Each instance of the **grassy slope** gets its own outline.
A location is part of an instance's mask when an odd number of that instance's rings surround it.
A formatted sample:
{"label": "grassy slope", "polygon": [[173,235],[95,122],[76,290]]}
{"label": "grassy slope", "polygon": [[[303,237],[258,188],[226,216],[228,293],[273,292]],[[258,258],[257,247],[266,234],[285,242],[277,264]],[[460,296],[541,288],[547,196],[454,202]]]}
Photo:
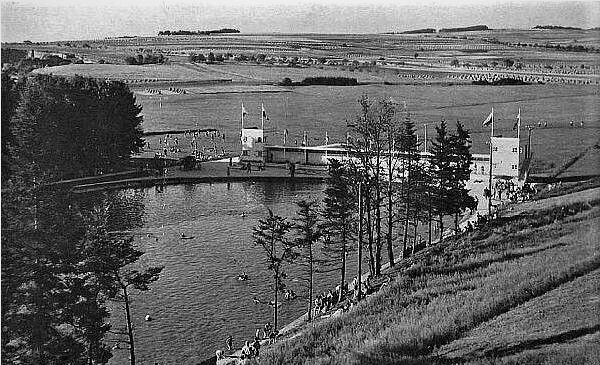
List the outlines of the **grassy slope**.
{"label": "grassy slope", "polygon": [[600,266],[600,252],[597,239],[600,222],[600,188],[563,197],[561,202],[541,202],[516,210],[516,214],[468,236],[449,241],[420,253],[398,265],[396,281],[351,311],[337,318],[313,325],[301,335],[265,351],[261,361],[268,364],[359,363],[375,364],[398,363],[452,363],[470,361],[477,363],[550,363],[559,354],[564,355],[558,363],[592,363],[600,359],[597,348],[599,317],[591,314],[598,306],[597,289],[589,282],[597,277]]}

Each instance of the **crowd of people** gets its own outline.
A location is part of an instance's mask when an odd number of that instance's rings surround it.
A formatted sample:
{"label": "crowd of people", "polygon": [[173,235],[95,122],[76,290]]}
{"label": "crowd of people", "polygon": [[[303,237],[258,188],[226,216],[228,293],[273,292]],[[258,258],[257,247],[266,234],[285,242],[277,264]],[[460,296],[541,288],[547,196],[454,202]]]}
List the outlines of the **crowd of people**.
{"label": "crowd of people", "polygon": [[178,158],[182,154],[192,155],[198,159],[205,160],[217,157],[221,157],[226,155],[225,142],[225,133],[216,130],[203,132],[197,131],[185,131],[182,138],[175,135],[166,134],[164,137],[159,137],[157,144],[153,145],[150,141],[146,140],[144,147],[147,150],[155,150],[155,157],[165,158],[179,154]]}
{"label": "crowd of people", "polygon": [[[271,344],[274,344],[279,334],[277,330],[274,329],[270,322],[267,322],[262,329],[262,337],[261,334],[261,329],[257,329],[253,339],[244,341],[244,344],[241,349],[240,354],[236,358],[243,362],[252,359],[257,359],[260,355],[261,341]],[[223,350],[217,350],[216,353],[217,364],[219,364],[219,360],[225,360],[232,357],[230,352],[235,351],[233,338],[231,335],[226,338],[225,343],[227,350],[230,354],[227,356]]]}
{"label": "crowd of people", "polygon": [[493,187],[493,194],[492,198],[497,199],[501,201],[514,203],[515,202],[521,202],[531,200],[535,191],[529,184],[525,184],[521,187],[516,184],[513,180],[496,180]]}

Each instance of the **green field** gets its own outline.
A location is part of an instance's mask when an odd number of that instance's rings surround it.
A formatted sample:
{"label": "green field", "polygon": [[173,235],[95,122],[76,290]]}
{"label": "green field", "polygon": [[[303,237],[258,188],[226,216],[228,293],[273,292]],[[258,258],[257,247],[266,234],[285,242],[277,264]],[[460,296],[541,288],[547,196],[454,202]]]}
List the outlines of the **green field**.
{"label": "green field", "polygon": [[600,225],[600,190],[598,188],[526,204],[500,221],[468,235],[446,241],[400,263],[390,275],[395,279],[391,284],[346,314],[311,325],[293,339],[281,342],[263,352],[260,364],[437,364],[458,363],[481,364],[597,364],[600,360],[600,325],[598,293],[598,278],[600,274],[600,256],[597,239]]}
{"label": "green field", "polygon": [[[270,119],[266,124],[269,143],[281,144],[283,129],[289,129],[288,144],[293,145],[295,140],[300,141],[304,130],[308,133],[311,145],[323,144],[326,130],[332,142],[343,141],[347,130],[346,120],[353,121],[359,111],[357,100],[364,93],[373,98],[392,98],[401,104],[405,100],[412,119],[418,126],[420,138],[424,137],[424,123],[429,123],[429,139],[433,136],[433,123],[438,123],[443,118],[452,125],[459,118],[472,132],[474,153],[486,153],[488,148],[485,143],[489,135],[489,129],[481,126],[482,121],[494,106],[496,118],[496,133],[511,137],[517,133],[512,130],[518,109],[521,108],[523,125],[535,125],[532,135],[534,158],[533,168],[535,172],[552,172],[600,138],[598,96],[598,89],[591,87],[548,85],[495,87],[465,85],[457,86],[368,85],[356,87],[327,87],[323,86],[297,87],[286,93],[267,93],[203,95],[137,96],[144,109],[144,130],[151,131],[196,128],[216,128],[226,133],[229,149],[236,152],[239,148],[240,108],[242,101],[247,109],[246,125],[260,125],[260,107],[263,102]],[[537,122],[548,121],[548,128],[537,128]],[[527,142],[527,133],[523,128],[521,136],[523,144]],[[575,128],[568,127],[571,120],[575,121]],[[577,127],[583,118],[585,128]]]}

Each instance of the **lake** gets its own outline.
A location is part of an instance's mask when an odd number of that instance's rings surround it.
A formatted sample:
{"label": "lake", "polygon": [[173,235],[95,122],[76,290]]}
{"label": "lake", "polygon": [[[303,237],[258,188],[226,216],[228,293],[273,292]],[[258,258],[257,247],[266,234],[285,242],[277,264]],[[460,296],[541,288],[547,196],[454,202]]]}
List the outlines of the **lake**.
{"label": "lake", "polygon": [[[165,265],[160,279],[152,285],[151,290],[135,296],[132,308],[136,339],[136,354],[140,364],[194,364],[213,355],[217,349],[224,349],[226,336],[232,334],[236,347],[241,347],[244,340],[253,338],[255,328],[261,328],[268,321],[272,321],[272,310],[270,306],[252,302],[255,296],[264,301],[272,300],[271,277],[266,268],[263,251],[252,244],[252,227],[272,209],[274,213],[287,217],[293,216],[296,209],[294,202],[300,199],[321,199],[325,184],[296,183],[247,183],[186,185],[123,191],[123,194],[143,205],[142,226],[134,230],[136,245],[146,253],[140,260],[141,265]],[[293,301],[281,300],[279,323],[281,328],[304,312],[306,300],[297,299]],[[316,287],[322,291],[337,285],[338,274],[318,274]],[[289,267],[289,284],[299,295],[305,292],[298,280],[298,267]],[[113,365],[127,361],[128,352],[122,349],[114,351]],[[122,326],[123,312],[116,308],[113,313],[114,326]],[[245,282],[238,281],[236,276],[245,270],[251,279]],[[188,240],[180,239],[181,232],[196,238]],[[148,312],[155,319],[148,322],[143,319]]]}

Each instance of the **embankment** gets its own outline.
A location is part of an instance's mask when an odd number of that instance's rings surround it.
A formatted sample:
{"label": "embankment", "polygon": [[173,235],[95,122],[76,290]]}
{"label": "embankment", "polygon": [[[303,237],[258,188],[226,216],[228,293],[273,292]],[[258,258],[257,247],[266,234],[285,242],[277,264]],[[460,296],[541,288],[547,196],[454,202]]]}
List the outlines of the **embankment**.
{"label": "embankment", "polygon": [[524,363],[589,364],[600,363],[600,324],[597,277],[600,273],[600,253],[598,241],[600,222],[600,187],[512,207],[495,220],[475,232],[450,239],[428,248],[401,262],[386,274],[395,278],[389,285],[341,316],[308,326],[299,335],[264,350],[259,362],[267,364],[300,364],[317,363],[340,364],[393,364],[402,363],[437,364],[460,363],[486,364],[491,363]]}

